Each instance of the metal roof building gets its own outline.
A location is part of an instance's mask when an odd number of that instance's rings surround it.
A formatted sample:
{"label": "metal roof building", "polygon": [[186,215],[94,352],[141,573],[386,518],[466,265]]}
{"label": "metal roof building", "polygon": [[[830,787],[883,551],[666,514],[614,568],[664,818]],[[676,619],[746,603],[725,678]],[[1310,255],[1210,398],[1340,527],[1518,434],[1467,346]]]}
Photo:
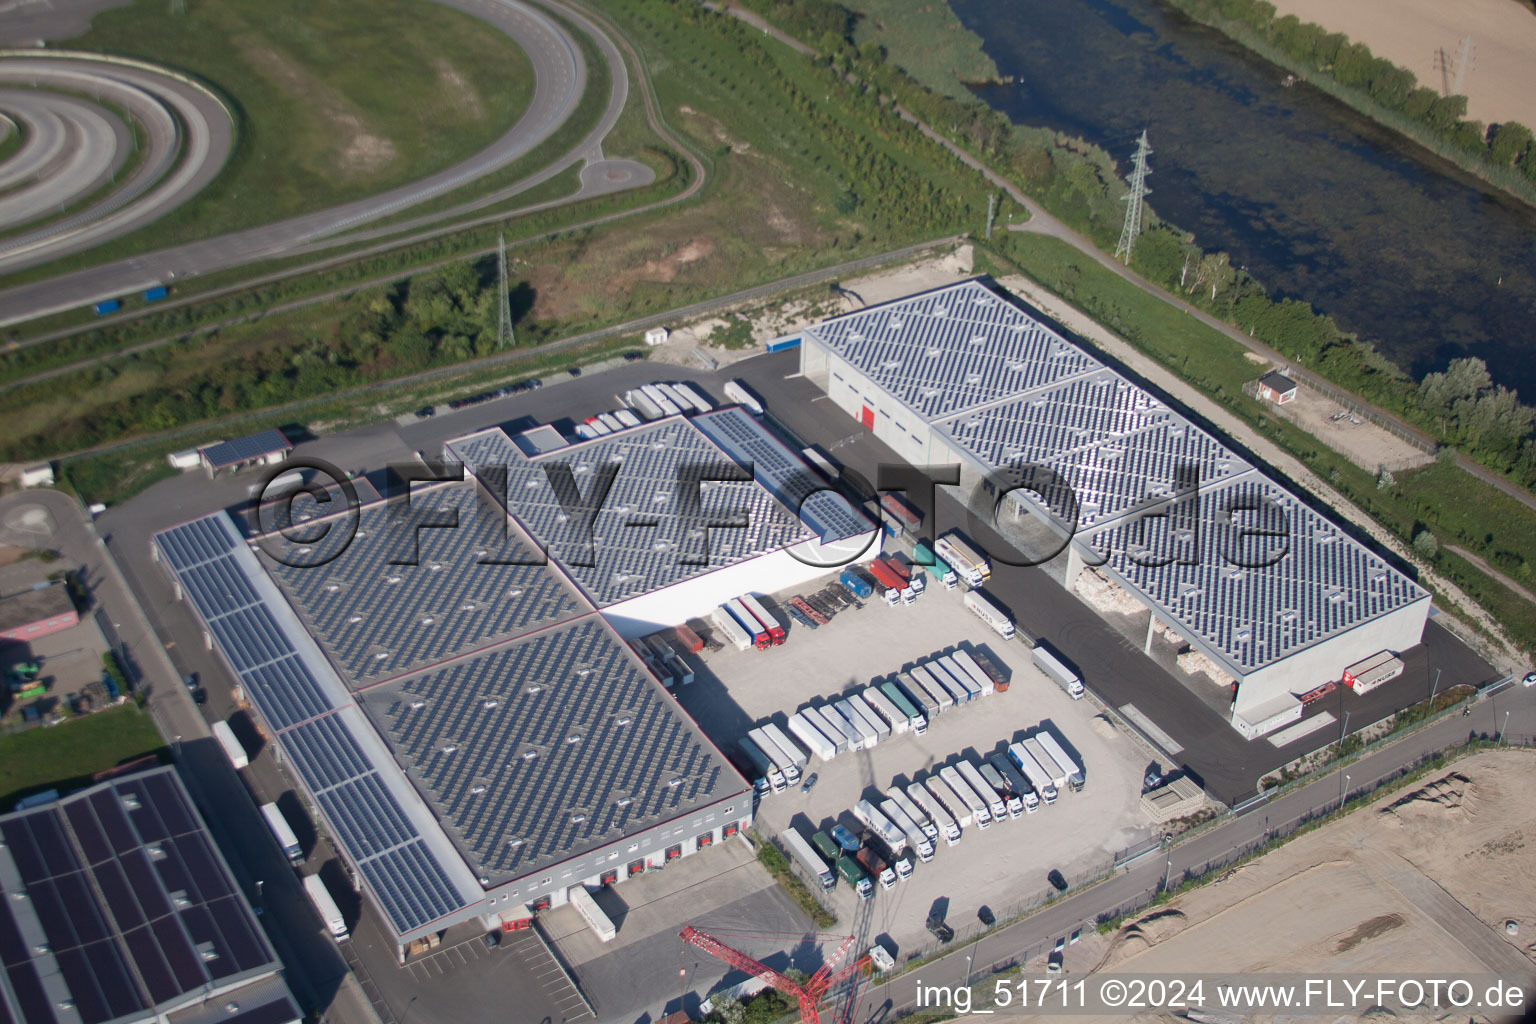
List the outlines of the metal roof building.
{"label": "metal roof building", "polygon": [[[1339,676],[1344,666],[1377,651],[1418,645],[1430,602],[1427,593],[1246,461],[1224,442],[975,279],[825,321],[803,332],[802,370],[837,403],[913,464],[960,464],[962,488],[977,506],[1003,500],[1003,510],[1071,540],[1061,575],[1069,584],[1092,564],[1238,683],[1234,725],[1250,732],[1242,713]],[[1255,566],[1251,554],[1266,539],[1246,535],[1267,525],[1289,533],[1288,546],[1263,553],[1272,564]]]}
{"label": "metal roof building", "polygon": [[0,880],[6,895],[0,911],[0,1022],[22,1024],[128,1024],[196,1013],[211,1002],[219,1008],[218,1019],[243,1024],[287,1024],[302,1017],[278,972],[282,967],[173,769],[166,767],[105,782],[52,803],[0,816]]}
{"label": "metal roof building", "polygon": [[274,428],[232,440],[220,442],[198,449],[199,457],[210,475],[220,470],[256,464],[268,465],[283,461],[294,446],[280,431]]}

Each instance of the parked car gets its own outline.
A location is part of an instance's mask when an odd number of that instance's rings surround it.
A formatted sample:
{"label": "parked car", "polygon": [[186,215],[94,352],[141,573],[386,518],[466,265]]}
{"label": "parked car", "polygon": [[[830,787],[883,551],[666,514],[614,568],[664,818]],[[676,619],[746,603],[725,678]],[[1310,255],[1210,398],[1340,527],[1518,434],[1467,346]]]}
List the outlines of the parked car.
{"label": "parked car", "polygon": [[633,362],[641,360],[645,358],[644,354],[639,352],[626,352],[623,357],[625,361]]}
{"label": "parked car", "polygon": [[195,691],[198,687],[198,675],[195,673],[187,673],[182,676],[183,683],[189,691]]}
{"label": "parked car", "polygon": [[581,376],[582,371],[580,367],[572,366],[567,371],[570,377],[577,377]]}
{"label": "parked car", "polygon": [[1068,888],[1068,884],[1064,877],[1059,870],[1052,869],[1048,875],[1048,881],[1054,888],[1061,892],[1065,892]]}
{"label": "parked car", "polygon": [[415,415],[420,419],[430,418],[435,415],[435,406],[425,406],[418,410]]}
{"label": "parked car", "polygon": [[983,905],[978,910],[977,914],[978,918],[984,926],[989,927],[993,926],[996,922],[995,916],[988,906]]}
{"label": "parked car", "polygon": [[489,949],[496,949],[500,946],[501,940],[500,932],[486,932],[483,937],[484,945]]}
{"label": "parked car", "polygon": [[1049,954],[1046,964],[1046,969],[1048,973],[1060,973],[1063,968],[1063,964],[1064,956],[1062,950],[1058,949]]}
{"label": "parked car", "polygon": [[926,926],[927,930],[932,934],[942,943],[948,943],[953,940],[954,936],[953,930],[945,923],[943,919],[936,916],[931,916],[927,919]]}
{"label": "parked car", "polygon": [[192,694],[195,705],[206,705],[208,699],[208,695],[205,688],[197,688]]}
{"label": "parked car", "polygon": [[801,786],[802,793],[808,793],[815,785],[819,779],[819,773],[812,772],[806,776]]}
{"label": "parked car", "polygon": [[1529,687],[1536,686],[1536,672],[1530,672],[1523,677],[1522,684],[1525,687]]}

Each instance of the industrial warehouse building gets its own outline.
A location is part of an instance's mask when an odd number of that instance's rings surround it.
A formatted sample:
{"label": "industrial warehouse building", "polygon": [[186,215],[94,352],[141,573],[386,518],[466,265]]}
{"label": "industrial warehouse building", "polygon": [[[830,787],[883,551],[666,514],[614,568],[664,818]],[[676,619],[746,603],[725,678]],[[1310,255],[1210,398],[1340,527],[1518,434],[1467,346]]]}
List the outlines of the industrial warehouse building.
{"label": "industrial warehouse building", "polygon": [[[247,539],[225,512],[157,533],[153,548],[224,660],[400,946],[471,918],[514,922],[568,899],[573,887],[610,884],[729,838],[752,820],[752,790],[682,711],[623,639],[696,615],[727,597],[827,572],[794,556],[840,556],[843,547],[872,542],[874,527],[840,498],[811,490],[803,464],[743,413],[675,417],[533,456],[498,429],[448,443],[446,454],[469,472],[466,482],[417,485],[408,504],[378,502],[271,536]],[[613,477],[600,510],[589,518],[568,515],[560,504],[593,493],[591,479]],[[702,465],[702,493],[695,505],[687,482]],[[709,479],[750,462],[742,480]]]}
{"label": "industrial warehouse building", "polygon": [[980,282],[972,280],[822,322],[802,333],[801,370],[846,411],[913,465],[960,465],[961,488],[977,511],[996,512],[1000,531],[1043,555],[1065,548],[1046,568],[1059,580],[1105,610],[1149,611],[1147,648],[1159,629],[1190,646],[1189,666],[1235,688],[1232,725],[1254,737],[1301,717],[1298,694],[1342,675],[1344,667],[1383,650],[1401,652],[1419,644],[1431,602],[1426,592],[1210,434]]}

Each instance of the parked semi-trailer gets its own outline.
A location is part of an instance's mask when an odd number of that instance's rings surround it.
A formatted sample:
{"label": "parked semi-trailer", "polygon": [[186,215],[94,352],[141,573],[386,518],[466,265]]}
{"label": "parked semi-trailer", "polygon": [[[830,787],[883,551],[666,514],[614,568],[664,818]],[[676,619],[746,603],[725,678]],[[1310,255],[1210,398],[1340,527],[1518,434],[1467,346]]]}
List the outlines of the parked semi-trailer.
{"label": "parked semi-trailer", "polygon": [[655,384],[643,385],[641,390],[661,411],[664,416],[671,416],[679,414],[680,410]]}
{"label": "parked semi-trailer", "polygon": [[1031,783],[1024,777],[1006,754],[998,753],[991,758],[991,763],[1003,778],[1021,798],[1025,812],[1031,814],[1036,813],[1040,807],[1040,800]]}
{"label": "parked semi-trailer", "polygon": [[740,598],[733,598],[724,605],[741,627],[751,637],[753,645],[760,651],[772,646],[772,638],[768,631],[745,606]]}
{"label": "parked semi-trailer", "polygon": [[849,749],[856,751],[865,749],[866,744],[862,733],[840,712],[835,703],[824,705],[820,708],[822,715],[830,725],[840,730],[849,744]]}
{"label": "parked semi-trailer", "polygon": [[308,875],[303,878],[303,887],[312,904],[321,918],[329,934],[340,943],[349,940],[349,933],[343,916],[319,875]]}
{"label": "parked semi-trailer", "polygon": [[869,802],[862,799],[855,804],[853,811],[855,817],[883,841],[894,855],[898,854],[907,847],[907,839],[905,833]]}
{"label": "parked semi-trailer", "polygon": [[902,531],[915,534],[921,525],[921,516],[909,506],[896,493],[888,492],[881,497],[881,507]]}
{"label": "parked semi-trailer", "polygon": [[939,774],[926,779],[923,784],[926,790],[937,799],[950,814],[960,829],[970,827],[974,822],[974,813],[969,802],[960,799],[957,793]]}
{"label": "parked semi-trailer", "polygon": [[738,747],[757,770],[761,777],[767,780],[770,788],[773,792],[782,792],[786,786],[785,777],[771,757],[751,739],[750,735],[738,740]]}
{"label": "parked semi-trailer", "polygon": [[880,687],[872,685],[859,692],[859,696],[874,710],[887,725],[893,734],[900,735],[911,731],[911,721],[908,715],[898,709]]}
{"label": "parked semi-trailer", "polygon": [[846,854],[838,858],[835,866],[840,874],[848,884],[854,888],[857,896],[860,900],[867,900],[873,896],[873,885],[864,869],[854,860]]}
{"label": "parked semi-trailer", "polygon": [[950,657],[953,663],[961,668],[976,685],[983,696],[992,695],[996,689],[995,682],[966,651],[958,649]]}
{"label": "parked semi-trailer", "polygon": [[1401,675],[1405,667],[1404,662],[1390,651],[1382,651],[1350,666],[1343,671],[1342,682],[1356,693],[1362,695]]}
{"label": "parked semi-trailer", "polygon": [[983,830],[989,828],[992,820],[988,805],[971,787],[965,780],[954,765],[942,767],[939,776],[954,793],[957,798],[969,809],[975,820],[976,826]]}
{"label": "parked semi-trailer", "polygon": [[914,733],[921,735],[926,733],[928,723],[925,713],[918,708],[910,697],[896,683],[888,681],[879,685],[879,690],[894,707],[898,713],[905,716]]}
{"label": "parked semi-trailer", "polygon": [[603,942],[613,941],[617,934],[617,929],[613,922],[601,908],[584,885],[579,884],[569,889],[569,902],[587,924],[593,933]]}
{"label": "parked semi-trailer", "polygon": [[[836,877],[829,864],[795,828],[789,827],[779,835],[792,859],[798,863],[824,892],[835,889]],[[837,860],[835,854],[831,860]]]}
{"label": "parked semi-trailer", "polygon": [[841,585],[857,598],[866,599],[872,596],[873,588],[851,567],[845,567],[839,574],[839,581]]}
{"label": "parked semi-trailer", "polygon": [[979,590],[971,590],[964,597],[964,606],[1005,639],[1011,639],[1015,633],[1015,627],[1011,618],[989,597]]}
{"label": "parked semi-trailer", "polygon": [[613,414],[621,423],[626,428],[630,428],[640,426],[642,422],[641,418],[628,408],[622,408],[614,411]]}
{"label": "parked semi-trailer", "polygon": [[908,786],[906,791],[910,799],[928,815],[947,845],[954,846],[959,842],[961,835],[959,826],[941,802],[933,795],[923,782],[913,782]]}
{"label": "parked semi-trailer", "polygon": [[981,777],[1003,800],[1006,812],[1011,819],[1016,819],[1022,816],[1025,812],[1021,794],[1015,791],[990,763],[983,761],[978,767]]}
{"label": "parked semi-trailer", "polygon": [[873,877],[877,880],[882,889],[893,889],[897,882],[896,872],[873,850],[866,845],[856,854],[856,858],[860,865]]}
{"label": "parked semi-trailer", "polygon": [[954,589],[958,583],[958,576],[951,567],[935,554],[925,541],[920,541],[914,546],[913,562],[924,569],[934,580],[948,589]]}
{"label": "parked semi-trailer", "polygon": [[817,831],[811,835],[810,840],[811,844],[829,864],[835,864],[837,859],[844,852],[835,840],[825,832]]}
{"label": "parked semi-trailer", "polygon": [[865,698],[861,692],[854,692],[848,696],[847,703],[858,713],[865,724],[875,731],[878,740],[885,740],[893,733],[889,722],[875,711]]}
{"label": "parked semi-trailer", "polygon": [[804,769],[808,763],[808,758],[804,750],[784,733],[782,729],[772,722],[767,722],[762,726],[762,730],[791,761],[799,769]]}
{"label": "parked semi-trailer", "polygon": [[759,599],[750,594],[745,594],[739,599],[743,605],[768,632],[774,646],[782,645],[787,637],[782,625],[763,605]]}
{"label": "parked semi-trailer", "polygon": [[897,575],[882,559],[877,558],[865,564],[866,569],[884,589],[885,600],[890,604],[893,592],[899,598],[900,592],[906,587],[906,582]]}
{"label": "parked semi-trailer", "polygon": [[834,746],[837,753],[842,753],[852,749],[852,742],[846,731],[836,719],[828,716],[829,708],[808,706],[800,711],[809,723],[815,726]]}
{"label": "parked semi-trailer", "polygon": [[1028,750],[1050,779],[1052,784],[1059,794],[1067,786],[1067,774],[1063,769],[1044,747],[1038,735],[1024,739],[1023,746]]}
{"label": "parked semi-trailer", "polygon": [[654,420],[662,418],[663,413],[659,406],[641,389],[634,389],[623,396],[625,403],[634,409],[647,420]]}
{"label": "parked semi-trailer", "polygon": [[1042,728],[1033,738],[1037,740],[1040,746],[1057,764],[1066,778],[1067,784],[1075,791],[1081,791],[1084,785],[1085,779],[1082,768],[1073,757],[1068,754],[1064,748],[1051,733]]}
{"label": "parked semi-trailer", "polygon": [[963,653],[991,679],[997,692],[1006,692],[1010,685],[1007,671],[983,649],[977,649],[973,651],[962,651],[957,653]]}
{"label": "parked semi-trailer", "polygon": [[883,815],[896,826],[907,839],[912,849],[916,851],[919,860],[925,863],[932,860],[934,853],[934,848],[931,841],[895,800],[889,798],[881,802],[880,809]]}
{"label": "parked semi-trailer", "polygon": [[746,387],[744,383],[738,380],[733,380],[726,383],[722,389],[724,394],[756,415],[762,416],[765,408]]}
{"label": "parked semi-trailer", "polygon": [[678,395],[690,403],[697,412],[704,413],[711,412],[714,406],[693,387],[685,383],[674,383],[670,386]]}
{"label": "parked semi-trailer", "polygon": [[901,694],[907,698],[909,703],[918,708],[930,721],[939,715],[941,709],[937,701],[917,679],[910,672],[899,672],[896,677],[896,687]]}
{"label": "parked semi-trailer", "polygon": [[598,416],[599,421],[608,428],[610,432],[618,432],[625,429],[625,425],[612,413],[603,413]]}
{"label": "parked semi-trailer", "polygon": [[973,587],[982,586],[990,576],[990,567],[986,559],[982,557],[968,544],[956,534],[949,534],[935,540],[934,551],[937,556],[942,559],[966,582]]}
{"label": "parked semi-trailer", "polygon": [[739,650],[746,650],[752,646],[752,639],[726,607],[722,605],[712,611],[711,618],[725,639]]}
{"label": "parked semi-trailer", "polygon": [[994,820],[1002,820],[1008,813],[1006,804],[1002,797],[983,777],[976,766],[968,759],[962,758],[955,764],[961,777],[979,797],[985,801],[988,811]]}
{"label": "parked semi-trailer", "polygon": [[1057,793],[1049,774],[1035,759],[1031,751],[1022,743],[1015,742],[1008,747],[1009,757],[1030,782],[1035,791],[1046,804],[1054,803]]}
{"label": "parked semi-trailer", "polygon": [[276,803],[261,804],[260,810],[274,838],[290,862],[295,865],[301,865],[305,859],[302,849],[296,836]]}
{"label": "parked semi-trailer", "polygon": [[804,744],[814,754],[823,761],[831,761],[837,753],[835,745],[810,722],[802,712],[797,712],[788,718],[788,725],[791,733]]}
{"label": "parked semi-trailer", "polygon": [[220,720],[212,723],[211,731],[233,766],[237,769],[242,769],[248,766],[249,762],[248,756],[244,748],[229,726],[227,722]]}
{"label": "parked semi-trailer", "polygon": [[939,658],[939,662],[966,691],[970,700],[978,699],[985,693],[991,692],[990,687],[984,690],[980,683],[973,679],[967,671],[959,665],[952,656],[946,655]]}
{"label": "parked semi-trailer", "polygon": [[796,784],[800,778],[799,766],[795,762],[786,752],[782,750],[764,728],[758,727],[749,731],[747,737],[772,763],[782,774],[787,784]]}
{"label": "parked semi-trailer", "polygon": [[1034,664],[1059,685],[1074,700],[1084,697],[1084,686],[1078,675],[1043,643],[1033,647],[1032,656]]}
{"label": "parked semi-trailer", "polygon": [[885,790],[887,797],[896,803],[909,820],[929,839],[939,839],[938,827],[932,822],[928,814],[914,802],[910,798],[900,787],[893,785]]}
{"label": "parked semi-trailer", "polygon": [[859,749],[866,749],[877,744],[879,740],[879,735],[873,728],[865,723],[862,717],[846,699],[833,701],[833,707],[843,718],[847,720],[860,739]]}
{"label": "parked semi-trailer", "polygon": [[926,666],[918,665],[911,669],[908,675],[937,706],[940,713],[954,706],[954,695],[936,679],[931,675]]}
{"label": "parked semi-trailer", "polygon": [[938,661],[930,661],[921,666],[937,684],[947,691],[956,705],[961,705],[969,702],[971,698],[971,692],[951,675],[949,671]]}

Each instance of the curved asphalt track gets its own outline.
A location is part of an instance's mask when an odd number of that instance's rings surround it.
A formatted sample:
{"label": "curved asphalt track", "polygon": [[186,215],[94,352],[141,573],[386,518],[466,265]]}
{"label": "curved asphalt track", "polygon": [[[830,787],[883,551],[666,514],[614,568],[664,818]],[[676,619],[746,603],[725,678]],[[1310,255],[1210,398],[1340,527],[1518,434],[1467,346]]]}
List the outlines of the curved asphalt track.
{"label": "curved asphalt track", "polygon": [[[320,212],[77,271],[0,292],[0,326],[193,276],[298,251],[322,240],[444,194],[514,162],[550,137],[574,112],[586,87],[587,73],[581,53],[565,30],[544,12],[520,0],[434,0],[473,15],[509,35],[529,56],[535,76],[535,93],[528,109],[514,126],[490,146],[461,163],[422,180],[368,198]],[[513,195],[584,160],[590,164],[578,196],[646,183],[649,171],[627,161],[602,161],[600,145],[622,110],[627,95],[628,75],[618,50],[597,27],[579,13],[552,2],[548,5],[590,32],[607,62],[613,87],[600,122],[569,153],[526,180],[460,209],[473,209]],[[16,268],[6,264],[0,251],[0,270]],[[453,215],[450,210],[431,219]]]}

